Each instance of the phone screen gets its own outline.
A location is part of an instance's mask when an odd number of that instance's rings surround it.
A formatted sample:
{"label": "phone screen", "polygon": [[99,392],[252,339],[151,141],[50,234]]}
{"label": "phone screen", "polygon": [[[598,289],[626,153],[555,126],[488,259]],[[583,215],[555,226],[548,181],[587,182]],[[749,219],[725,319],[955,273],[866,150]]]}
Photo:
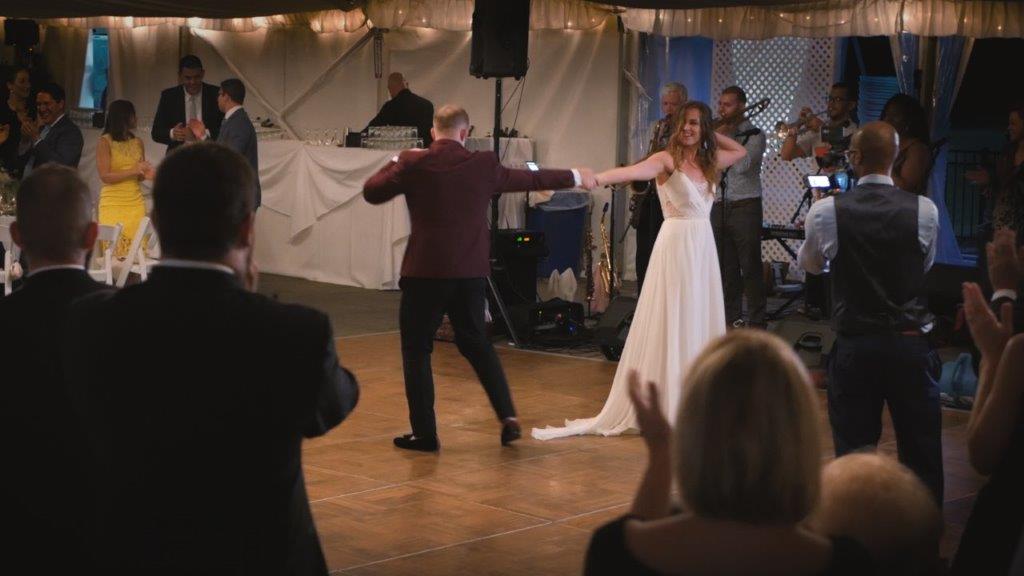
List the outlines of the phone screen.
{"label": "phone screen", "polygon": [[806,175],[806,185],[810,188],[819,188],[826,189],[831,188],[830,180],[828,175]]}
{"label": "phone screen", "polygon": [[536,162],[530,161],[526,161],[525,164],[527,169],[531,171],[538,171],[540,170],[539,166]]}

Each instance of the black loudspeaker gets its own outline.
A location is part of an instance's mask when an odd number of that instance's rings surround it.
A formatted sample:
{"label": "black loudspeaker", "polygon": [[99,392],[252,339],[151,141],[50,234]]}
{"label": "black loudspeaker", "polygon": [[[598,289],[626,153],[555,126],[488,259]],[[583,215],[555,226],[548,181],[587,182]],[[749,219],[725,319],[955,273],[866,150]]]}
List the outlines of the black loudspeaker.
{"label": "black loudspeaker", "polygon": [[544,232],[521,229],[503,229],[498,231],[495,243],[495,253],[498,260],[492,268],[492,276],[506,306],[521,304],[532,304],[536,302],[537,268],[538,259],[547,256],[549,252],[546,245]]}
{"label": "black loudspeaker", "polygon": [[530,13],[530,0],[476,0],[473,13],[470,70],[472,76],[485,78],[512,77],[519,79],[526,74],[528,66],[528,44]]}
{"label": "black loudspeaker", "polygon": [[35,20],[7,19],[4,23],[5,45],[15,45],[27,48],[38,44],[40,40],[39,28]]}
{"label": "black loudspeaker", "polygon": [[594,340],[608,359],[617,361],[620,357],[630,328],[637,303],[637,298],[633,297],[620,296],[613,299],[603,314],[594,332]]}

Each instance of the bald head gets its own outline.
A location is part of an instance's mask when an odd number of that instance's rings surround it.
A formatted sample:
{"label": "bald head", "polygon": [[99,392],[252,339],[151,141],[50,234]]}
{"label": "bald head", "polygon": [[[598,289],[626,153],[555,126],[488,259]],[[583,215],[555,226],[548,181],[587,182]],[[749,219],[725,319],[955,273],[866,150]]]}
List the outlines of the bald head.
{"label": "bald head", "polygon": [[408,85],[406,80],[402,74],[397,72],[392,72],[388,78],[388,90],[391,97],[394,98],[398,93],[407,88]]}
{"label": "bald head", "polygon": [[465,109],[459,106],[451,104],[446,104],[438,108],[434,115],[433,122],[432,135],[434,140],[445,139],[450,139],[464,142],[468,134],[470,124],[468,114]]}
{"label": "bald head", "polygon": [[864,125],[852,138],[850,150],[856,152],[853,158],[854,167],[859,176],[871,174],[879,174],[890,175],[899,147],[899,140],[896,130],[887,122],[875,121]]}
{"label": "bald head", "polygon": [[88,186],[79,176],[76,170],[51,163],[36,169],[22,181],[17,192],[17,208],[16,221],[11,230],[15,240],[22,248],[32,268],[65,264],[82,264],[96,237],[96,225],[92,217],[93,212],[92,197]]}

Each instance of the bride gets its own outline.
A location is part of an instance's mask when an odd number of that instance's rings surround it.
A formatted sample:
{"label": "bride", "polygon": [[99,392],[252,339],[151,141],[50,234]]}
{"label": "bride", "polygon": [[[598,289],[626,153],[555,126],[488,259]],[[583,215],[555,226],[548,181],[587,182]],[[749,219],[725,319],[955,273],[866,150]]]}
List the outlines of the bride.
{"label": "bride", "polygon": [[635,412],[628,394],[628,375],[635,370],[642,381],[657,382],[666,387],[659,395],[666,418],[673,419],[681,396],[684,372],[706,343],[725,332],[724,307],[719,262],[709,217],[720,172],[746,156],[745,147],[713,130],[710,109],[702,102],[690,101],[681,112],[682,121],[665,149],[632,166],[608,170],[597,175],[598,185],[655,179],[665,219],[655,242],[643,288],[610,392],[603,409],[595,418],[567,420],[564,427],[533,428],[532,437],[542,440],[585,434],[617,435],[638,430]]}

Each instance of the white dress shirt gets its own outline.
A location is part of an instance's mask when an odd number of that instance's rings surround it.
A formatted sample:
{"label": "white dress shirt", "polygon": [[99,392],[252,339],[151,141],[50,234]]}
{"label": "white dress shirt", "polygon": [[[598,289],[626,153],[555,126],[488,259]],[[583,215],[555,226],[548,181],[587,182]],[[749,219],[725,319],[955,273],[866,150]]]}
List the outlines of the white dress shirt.
{"label": "white dress shirt", "polygon": [[[798,264],[806,271],[815,274],[821,274],[828,261],[837,256],[839,243],[834,197],[828,197],[814,203],[808,212],[805,224],[805,240],[798,253]],[[936,205],[927,197],[918,196],[918,238],[922,251],[925,255],[924,270],[928,271],[934,263],[938,228],[938,213]],[[857,185],[868,184],[880,184],[894,186],[891,176],[871,174],[858,178]]]}

